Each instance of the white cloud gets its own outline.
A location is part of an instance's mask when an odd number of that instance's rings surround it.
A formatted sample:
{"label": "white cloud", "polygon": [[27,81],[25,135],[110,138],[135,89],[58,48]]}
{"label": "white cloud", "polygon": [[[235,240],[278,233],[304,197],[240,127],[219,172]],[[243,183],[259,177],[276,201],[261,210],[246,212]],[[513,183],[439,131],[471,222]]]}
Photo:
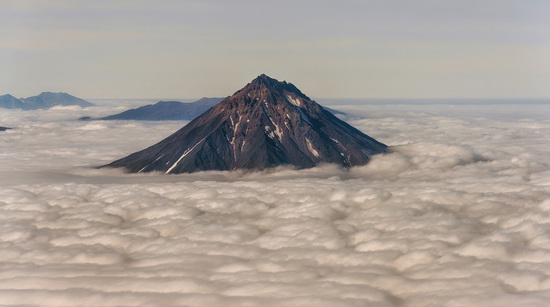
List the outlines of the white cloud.
{"label": "white cloud", "polygon": [[[346,170],[330,165],[302,171],[282,168],[263,172],[208,172],[189,175],[125,174],[119,170],[89,169],[149,145],[177,130],[182,122],[84,122],[73,120],[86,114],[86,110],[8,111],[0,113],[0,123],[16,128],[0,134],[0,242],[2,257],[0,264],[0,304],[50,306],[91,304],[106,306],[169,305],[229,306],[256,305],[377,306],[476,305],[491,306],[514,305],[545,306],[550,298],[550,243],[549,136],[549,105],[484,105],[472,106],[426,105],[351,105],[344,108],[369,116],[351,123],[394,148],[391,154],[375,157],[369,165]],[[108,108],[91,110],[104,113]]]}

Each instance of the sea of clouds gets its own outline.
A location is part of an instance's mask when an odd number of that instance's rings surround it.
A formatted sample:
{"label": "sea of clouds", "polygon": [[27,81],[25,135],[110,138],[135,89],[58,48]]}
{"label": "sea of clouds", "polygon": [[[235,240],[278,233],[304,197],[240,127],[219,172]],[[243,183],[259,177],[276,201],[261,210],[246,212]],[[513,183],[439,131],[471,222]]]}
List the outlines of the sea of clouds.
{"label": "sea of clouds", "polygon": [[181,127],[183,122],[77,121],[79,116],[112,114],[121,110],[114,102],[87,109],[62,108],[32,111],[0,110],[0,125],[15,128],[0,134],[0,306],[150,306],[154,305],[231,306],[549,306],[550,287],[550,104],[362,104],[330,105],[348,113],[348,122],[393,148],[391,154],[376,156],[370,164],[348,170],[329,165],[302,171],[284,168],[261,172],[209,172],[183,175],[125,174],[119,170],[94,168],[157,142]]}

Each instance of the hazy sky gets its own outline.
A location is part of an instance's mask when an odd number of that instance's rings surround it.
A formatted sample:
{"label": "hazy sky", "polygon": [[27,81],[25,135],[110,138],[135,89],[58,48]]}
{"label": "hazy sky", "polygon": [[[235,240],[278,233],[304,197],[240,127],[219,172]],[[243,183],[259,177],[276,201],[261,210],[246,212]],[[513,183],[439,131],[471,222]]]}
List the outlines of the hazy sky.
{"label": "hazy sky", "polygon": [[261,73],[292,82],[312,97],[371,98],[550,98],[550,2],[543,0],[431,0],[409,1],[387,0],[283,0],[275,1],[241,0],[226,1],[218,0],[152,1],[143,0],[94,1],[0,0],[0,94],[10,93],[16,96],[29,96],[44,91],[66,91],[85,98],[186,98],[229,95]]}

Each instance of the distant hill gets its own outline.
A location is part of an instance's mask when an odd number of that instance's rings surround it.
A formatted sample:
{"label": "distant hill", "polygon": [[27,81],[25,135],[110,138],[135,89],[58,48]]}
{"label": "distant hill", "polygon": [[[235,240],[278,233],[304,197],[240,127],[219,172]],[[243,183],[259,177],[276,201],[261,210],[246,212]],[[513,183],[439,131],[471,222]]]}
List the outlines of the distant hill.
{"label": "distant hill", "polygon": [[74,106],[87,107],[94,105],[84,100],[63,92],[58,93],[48,92],[42,92],[41,94],[23,99],[23,102],[31,106],[35,109],[47,109],[56,106]]}
{"label": "distant hill", "polygon": [[4,95],[0,96],[0,108],[15,109],[30,110],[31,106],[27,104],[13,96],[9,94]]}
{"label": "distant hill", "polygon": [[63,92],[58,93],[48,92],[44,92],[38,95],[26,98],[18,99],[13,96],[8,94],[6,95],[0,96],[0,108],[29,110],[42,109],[48,109],[55,106],[73,106],[88,107],[94,105],[84,100]]}
{"label": "distant hill", "polygon": [[[173,120],[192,120],[216,105],[225,98],[208,98],[204,97],[197,101],[190,103],[185,103],[177,101],[160,101],[154,104],[147,105],[112,115],[100,118],[96,120],[148,120],[152,121]],[[332,109],[324,108],[328,111],[336,115],[340,114],[344,115],[345,113]],[[88,116],[80,117],[80,121],[93,120],[95,119]]]}
{"label": "distant hill", "polygon": [[2,127],[0,125],[0,132],[3,131],[11,129],[12,128]]}
{"label": "distant hill", "polygon": [[[192,120],[223,100],[225,98],[207,98],[205,97],[191,103],[185,103],[177,101],[160,101],[154,104],[148,105],[125,111],[124,112],[100,118],[100,120],[148,120],[152,121],[171,120]],[[81,118],[81,120],[85,120],[85,118]]]}

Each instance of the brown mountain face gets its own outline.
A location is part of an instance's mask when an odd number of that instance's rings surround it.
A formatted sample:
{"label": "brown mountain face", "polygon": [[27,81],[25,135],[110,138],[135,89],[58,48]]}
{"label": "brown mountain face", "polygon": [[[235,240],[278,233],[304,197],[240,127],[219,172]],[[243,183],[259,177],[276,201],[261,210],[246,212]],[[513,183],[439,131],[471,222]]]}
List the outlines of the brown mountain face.
{"label": "brown mountain face", "polygon": [[324,163],[334,163],[347,167],[366,164],[372,155],[387,152],[387,146],[373,139],[339,119],[306,96],[291,83],[280,82],[265,75],[261,75],[231,96],[227,98],[167,138],[152,146],[106,165],[106,167],[122,167],[133,173],[144,172],[161,171],[167,174],[186,173],[208,170],[225,170],[244,169],[259,170],[282,165],[287,165],[299,168],[308,168]]}

